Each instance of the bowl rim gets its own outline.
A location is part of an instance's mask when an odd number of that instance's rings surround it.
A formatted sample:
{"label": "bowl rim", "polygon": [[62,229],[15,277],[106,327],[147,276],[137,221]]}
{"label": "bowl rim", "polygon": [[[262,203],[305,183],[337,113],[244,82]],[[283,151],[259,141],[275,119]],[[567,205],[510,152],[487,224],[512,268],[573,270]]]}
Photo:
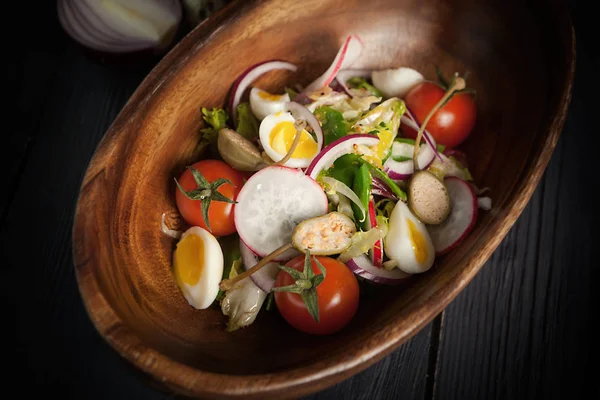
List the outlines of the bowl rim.
{"label": "bowl rim", "polygon": [[[82,203],[81,196],[85,181],[91,178],[89,166],[95,158],[101,157],[124,123],[139,112],[137,105],[146,103],[160,87],[185,66],[188,60],[202,50],[216,32],[230,25],[246,12],[260,5],[261,0],[251,0],[243,2],[233,1],[217,12],[208,17],[182,38],[152,69],[132,94],[98,144],[82,180],[77,200],[72,233],[72,251],[78,288],[88,315],[100,336],[122,357],[159,383],[178,393],[195,396],[251,397],[268,395],[295,396],[307,395],[331,386],[367,368],[386,356],[433,320],[463,289],[479,271],[504,238],[527,204],[543,174],[562,131],[571,97],[576,62],[575,34],[571,17],[564,2],[557,2],[567,27],[561,31],[566,58],[564,79],[561,83],[561,95],[555,115],[548,124],[548,132],[541,145],[534,152],[534,163],[528,163],[521,173],[514,187],[518,194],[508,199],[506,206],[507,212],[494,238],[480,247],[466,266],[446,283],[444,287],[430,295],[424,302],[416,307],[413,315],[417,316],[412,322],[410,329],[396,330],[385,340],[345,358],[343,362],[327,359],[317,369],[311,364],[277,372],[262,374],[230,374],[202,371],[176,361],[148,346],[122,321],[103,295],[94,276],[90,271],[89,258],[77,251],[75,231],[84,231],[83,216],[88,205]],[[102,313],[95,308],[103,304]],[[224,378],[228,383],[227,387],[222,385]]]}

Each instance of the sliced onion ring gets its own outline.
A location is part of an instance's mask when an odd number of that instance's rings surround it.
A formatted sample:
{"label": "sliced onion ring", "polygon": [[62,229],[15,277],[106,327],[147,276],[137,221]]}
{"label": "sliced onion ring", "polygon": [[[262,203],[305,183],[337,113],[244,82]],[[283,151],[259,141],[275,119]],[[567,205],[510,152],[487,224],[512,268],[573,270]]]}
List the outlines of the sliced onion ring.
{"label": "sliced onion ring", "polygon": [[290,102],[286,102],[284,106],[286,111],[288,111],[297,119],[301,119],[306,121],[311,127],[317,138],[318,152],[322,149],[324,141],[324,137],[322,129],[320,124],[313,113],[305,107],[297,102],[292,101]]}
{"label": "sliced onion ring", "polygon": [[348,261],[346,264],[355,274],[373,282],[389,285],[397,285],[403,282],[404,278],[405,279],[411,276],[397,268],[390,271],[383,268],[378,268],[374,266],[366,255],[363,254]]}
{"label": "sliced onion ring", "polygon": [[393,200],[398,200],[397,196],[396,196],[391,192],[377,187],[373,187],[372,190],[372,194],[375,195],[387,198]]}
{"label": "sliced onion ring", "polygon": [[309,166],[306,170],[306,174],[316,180],[316,179],[320,172],[331,167],[336,160],[343,155],[352,153],[354,145],[376,146],[379,142],[379,138],[377,136],[368,134],[353,134],[341,137],[328,145],[314,158]]}
{"label": "sliced onion ring", "polygon": [[[414,130],[418,132],[420,128],[420,124],[411,112],[407,106],[406,111],[402,117],[400,122],[404,123]],[[435,140],[431,134],[425,129],[423,132],[423,136],[426,141],[434,152],[435,156],[441,161],[443,161],[437,149],[437,145]]]}
{"label": "sliced onion ring", "polygon": [[346,69],[344,70],[340,70],[337,74],[335,80],[342,88],[346,94],[352,98],[355,96],[348,87],[346,83],[351,77],[357,77],[370,78],[371,74],[371,70],[361,69]]}
{"label": "sliced onion ring", "polygon": [[331,177],[325,176],[321,180],[326,184],[333,190],[340,193],[345,196],[355,204],[358,206],[361,211],[363,216],[366,216],[366,211],[364,206],[354,191],[347,186],[347,185],[340,181]]}
{"label": "sliced onion ring", "polygon": [[281,60],[270,60],[256,64],[248,68],[234,81],[229,98],[229,111],[235,127],[237,124],[237,108],[246,89],[257,79],[265,73],[275,70],[288,70],[294,72],[297,70],[297,66],[289,62]]}

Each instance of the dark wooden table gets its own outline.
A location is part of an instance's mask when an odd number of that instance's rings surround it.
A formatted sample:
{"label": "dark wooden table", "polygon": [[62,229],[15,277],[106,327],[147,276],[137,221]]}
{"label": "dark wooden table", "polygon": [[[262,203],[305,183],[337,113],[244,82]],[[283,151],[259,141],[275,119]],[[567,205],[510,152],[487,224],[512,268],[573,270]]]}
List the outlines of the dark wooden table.
{"label": "dark wooden table", "polygon": [[[481,272],[442,314],[406,344],[364,372],[309,398],[396,399],[512,399],[519,398],[564,399],[600,398],[595,372],[599,353],[591,320],[597,316],[595,284],[599,263],[592,258],[600,244],[598,232],[598,187],[597,124],[600,62],[592,6],[574,0],[570,3],[577,34],[577,73],[572,102],[565,128],[541,183],[523,214]],[[52,1],[35,11],[23,10],[33,35],[9,45],[8,76],[9,89],[1,92],[9,100],[8,125],[1,134],[0,219],[2,258],[1,294],[11,318],[2,330],[13,336],[3,342],[9,353],[8,374],[3,390],[27,395],[36,389],[46,397],[56,394],[61,398],[90,399],[162,399],[171,397],[145,385],[95,331],[84,310],[75,281],[71,251],[71,232],[74,208],[81,179],[98,142],[131,93],[157,61],[151,60],[127,66],[91,57],[65,35],[56,21]],[[6,43],[16,38],[4,37]]]}

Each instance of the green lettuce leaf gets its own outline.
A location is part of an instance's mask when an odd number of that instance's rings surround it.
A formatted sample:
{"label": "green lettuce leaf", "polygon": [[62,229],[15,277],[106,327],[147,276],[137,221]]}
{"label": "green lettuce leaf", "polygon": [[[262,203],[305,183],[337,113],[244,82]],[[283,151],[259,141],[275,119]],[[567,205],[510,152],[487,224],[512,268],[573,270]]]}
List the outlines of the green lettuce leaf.
{"label": "green lettuce leaf", "polygon": [[258,136],[259,128],[258,120],[257,119],[252,112],[250,106],[248,102],[243,102],[238,105],[237,110],[237,132],[242,136],[248,140],[251,141]]}
{"label": "green lettuce leaf", "polygon": [[380,97],[384,97],[380,90],[368,82],[366,78],[362,77],[351,77],[347,82],[351,88],[359,89],[363,89],[373,96]]}
{"label": "green lettuce leaf", "polygon": [[341,112],[334,109],[328,106],[321,106],[314,111],[314,114],[320,123],[321,124],[324,136],[324,145],[327,145],[336,140],[346,135],[348,130],[347,125]]}

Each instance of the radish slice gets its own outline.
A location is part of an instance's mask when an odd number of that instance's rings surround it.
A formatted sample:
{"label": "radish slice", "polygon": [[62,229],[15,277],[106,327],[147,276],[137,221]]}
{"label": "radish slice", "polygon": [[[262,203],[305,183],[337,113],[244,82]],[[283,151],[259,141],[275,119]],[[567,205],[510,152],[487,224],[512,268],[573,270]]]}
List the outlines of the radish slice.
{"label": "radish slice", "polygon": [[[369,256],[372,264],[377,268],[381,268],[383,260],[383,240],[379,239],[369,251]],[[373,198],[371,197],[369,201],[368,214],[368,222],[371,228],[377,227],[377,223],[375,207]]]}
{"label": "radish slice", "polygon": [[320,172],[331,167],[336,160],[343,155],[353,153],[355,145],[374,146],[378,145],[379,141],[378,137],[374,135],[364,134],[356,134],[352,135],[347,135],[334,141],[324,148],[312,161],[306,170],[306,174],[315,180]]}
{"label": "radish slice", "polygon": [[290,112],[296,119],[300,119],[305,120],[312,129],[315,134],[317,138],[317,143],[319,152],[323,148],[324,137],[322,129],[320,124],[313,113],[309,111],[306,107],[296,102],[291,101],[285,103],[285,110]]}
{"label": "radish slice", "polygon": [[[392,157],[388,158],[384,164],[384,169],[390,178],[394,180],[403,180],[408,178],[414,173],[414,164],[412,159],[414,152],[414,146],[408,143],[399,142],[395,141],[392,146]],[[424,143],[423,143],[417,158],[418,165],[420,170],[425,170],[431,165],[435,158],[435,154],[431,147]],[[403,161],[395,161],[393,157],[410,157],[411,159]]]}
{"label": "radish slice", "polygon": [[327,70],[319,77],[304,89],[303,93],[309,93],[320,89],[329,85],[333,81],[340,70],[348,68],[352,63],[358,59],[362,51],[363,44],[359,37],[354,35],[352,35],[347,37],[344,43],[339,50],[333,62]]}
{"label": "radish slice", "polygon": [[353,77],[357,77],[370,78],[371,74],[370,70],[346,69],[344,70],[340,70],[336,76],[335,81],[343,90],[348,96],[352,98],[355,96],[352,92],[348,87],[346,83],[349,79]]}
{"label": "radish slice", "polygon": [[375,267],[371,262],[367,256],[363,254],[352,259],[345,264],[357,275],[374,282],[389,285],[397,285],[403,282],[404,278],[405,279],[411,276],[395,267],[392,271],[381,268]]}
{"label": "radish slice", "polygon": [[396,69],[376,70],[372,72],[372,82],[383,94],[386,98],[395,97],[404,98],[413,87],[425,79],[423,75],[417,71],[413,69],[405,67],[401,67]]}
{"label": "radish slice", "polygon": [[[291,242],[293,231],[298,224],[307,219],[323,215],[328,212],[328,201],[325,193],[317,182],[304,174],[301,170],[280,166],[270,166],[259,171],[250,177],[244,185],[238,195],[236,200],[234,220],[237,232],[247,247],[258,256],[263,257],[285,244]],[[273,261],[286,261],[301,253],[291,248]]]}
{"label": "radish slice", "polygon": [[230,94],[228,108],[233,121],[234,127],[237,123],[237,108],[246,89],[257,79],[265,73],[275,70],[288,70],[294,72],[297,70],[297,66],[288,62],[280,60],[271,60],[260,63],[254,65],[245,70],[236,80],[233,85]]}
{"label": "radish slice", "polygon": [[[274,285],[275,279],[279,271],[278,262],[267,263],[263,268],[249,276],[255,284],[266,293],[269,293]],[[257,264],[260,258],[249,249],[241,239],[240,241],[240,251],[244,267],[247,270]]]}
{"label": "radish slice", "polygon": [[434,246],[437,255],[445,254],[456,247],[468,234],[473,228],[477,219],[478,211],[478,202],[477,197],[471,186],[465,181],[456,177],[448,177],[444,180],[451,202],[452,208],[450,213],[446,220],[441,224],[428,226],[428,230]]}

